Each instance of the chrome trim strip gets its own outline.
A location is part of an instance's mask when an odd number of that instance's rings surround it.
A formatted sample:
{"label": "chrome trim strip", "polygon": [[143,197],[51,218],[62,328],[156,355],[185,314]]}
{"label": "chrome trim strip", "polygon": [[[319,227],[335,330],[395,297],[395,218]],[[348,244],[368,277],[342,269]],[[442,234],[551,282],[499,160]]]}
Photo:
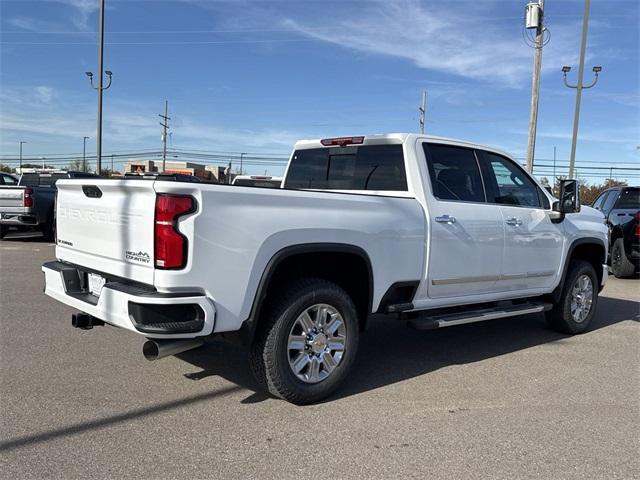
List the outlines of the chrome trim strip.
{"label": "chrome trim strip", "polygon": [[443,279],[432,279],[432,285],[445,285],[467,283],[484,282],[491,281],[495,281],[500,279],[500,277],[496,275],[489,276],[463,277]]}
{"label": "chrome trim strip", "polygon": [[547,271],[539,271],[527,272],[526,276],[529,278],[539,277],[552,276],[555,274],[555,271],[549,270]]}
{"label": "chrome trim strip", "polygon": [[461,277],[441,279],[432,279],[432,285],[446,285],[470,283],[493,281],[498,281],[519,279],[532,278],[551,276],[555,274],[555,271],[537,271],[535,272],[520,273],[484,276],[466,277]]}

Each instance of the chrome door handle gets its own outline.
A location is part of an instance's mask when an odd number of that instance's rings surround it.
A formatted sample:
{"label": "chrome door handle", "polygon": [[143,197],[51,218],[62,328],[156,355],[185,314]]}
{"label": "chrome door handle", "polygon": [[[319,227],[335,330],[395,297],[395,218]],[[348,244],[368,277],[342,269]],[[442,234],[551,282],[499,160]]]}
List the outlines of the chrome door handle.
{"label": "chrome door handle", "polygon": [[435,217],[435,221],[439,223],[454,224],[456,221],[455,217],[447,215],[441,215],[443,216],[439,216]]}
{"label": "chrome door handle", "polygon": [[513,217],[506,219],[506,224],[512,226],[521,226],[522,224],[522,220],[518,218],[514,217]]}

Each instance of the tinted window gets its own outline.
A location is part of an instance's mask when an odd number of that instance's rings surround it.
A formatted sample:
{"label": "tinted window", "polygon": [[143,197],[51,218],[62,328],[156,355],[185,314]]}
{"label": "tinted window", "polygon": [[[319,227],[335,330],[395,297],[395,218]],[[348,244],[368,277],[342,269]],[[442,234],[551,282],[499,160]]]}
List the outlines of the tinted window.
{"label": "tinted window", "polygon": [[487,191],[487,201],[491,203],[520,206],[529,207],[540,207],[540,203],[539,190],[535,184],[522,169],[506,158],[492,153],[481,151],[478,152],[483,170],[483,174]]}
{"label": "tinted window", "polygon": [[423,144],[428,161],[429,173],[434,196],[441,200],[449,200],[479,202],[485,202],[485,197],[479,167],[472,149],[445,145],[431,144]]}
{"label": "tinted window", "polygon": [[7,185],[17,185],[17,181],[13,176],[7,175],[4,175],[0,176],[0,184]]}
{"label": "tinted window", "polygon": [[603,209],[603,205],[607,196],[610,192],[604,192],[595,200],[592,206],[592,207],[596,209],[601,210]]}
{"label": "tinted window", "polygon": [[343,147],[335,147],[299,150],[294,153],[286,179],[285,188],[298,188],[352,190],[407,191],[407,186],[402,145],[375,145],[377,146]]}
{"label": "tinted window", "polygon": [[279,188],[282,182],[278,180],[256,179],[240,179],[234,181],[232,185],[241,186],[257,187],[268,188]]}
{"label": "tinted window", "polygon": [[620,194],[620,190],[613,190],[611,191],[610,191],[608,196],[607,196],[602,208],[602,211],[606,212],[610,212],[617,200]]}
{"label": "tinted window", "polygon": [[640,190],[636,189],[624,189],[621,193],[615,205],[615,209],[634,209],[636,210],[640,209]]}

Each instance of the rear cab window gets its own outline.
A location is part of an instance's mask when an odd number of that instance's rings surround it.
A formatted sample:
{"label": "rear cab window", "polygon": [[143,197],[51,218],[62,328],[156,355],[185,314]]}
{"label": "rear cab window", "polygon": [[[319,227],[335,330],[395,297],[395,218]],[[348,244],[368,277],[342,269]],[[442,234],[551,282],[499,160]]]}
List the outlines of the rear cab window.
{"label": "rear cab window", "polygon": [[617,200],[614,209],[631,209],[640,210],[640,189],[623,189],[620,194]]}
{"label": "rear cab window", "polygon": [[389,145],[368,145],[327,147],[295,150],[284,183],[284,188],[291,189],[361,190],[378,191],[408,191],[402,144],[391,144]]}

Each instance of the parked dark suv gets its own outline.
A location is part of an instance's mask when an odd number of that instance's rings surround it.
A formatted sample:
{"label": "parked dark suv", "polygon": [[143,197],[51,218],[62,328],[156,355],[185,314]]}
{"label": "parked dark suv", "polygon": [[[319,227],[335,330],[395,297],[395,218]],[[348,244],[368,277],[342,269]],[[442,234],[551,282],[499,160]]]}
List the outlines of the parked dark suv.
{"label": "parked dark suv", "polygon": [[618,278],[631,277],[640,267],[640,187],[616,187],[604,191],[595,201],[592,206],[600,211],[605,215],[607,224],[609,228],[609,257],[612,273]]}

